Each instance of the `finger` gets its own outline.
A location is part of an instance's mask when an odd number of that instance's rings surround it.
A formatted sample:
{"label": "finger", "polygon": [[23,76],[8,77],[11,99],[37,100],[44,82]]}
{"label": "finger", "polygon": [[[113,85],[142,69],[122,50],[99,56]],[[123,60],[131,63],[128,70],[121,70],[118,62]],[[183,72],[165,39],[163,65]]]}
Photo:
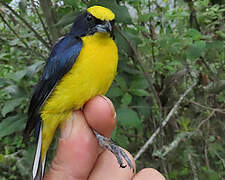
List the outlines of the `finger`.
{"label": "finger", "polygon": [[86,120],[90,127],[94,129],[101,134],[107,137],[110,137],[112,134],[112,132],[116,125],[116,116],[114,107],[112,103],[107,97],[103,96],[97,96],[89,101],[85,106],[83,110],[85,117]]}
{"label": "finger", "polygon": [[133,180],[165,180],[165,179],[161,173],[160,173],[156,170],[152,168],[147,168],[145,169],[144,169],[139,172],[134,176]]}
{"label": "finger", "polygon": [[80,179],[78,180],[87,179],[88,175],[93,167],[97,157],[97,148],[98,148],[95,137],[93,133],[88,126],[81,111],[77,111],[73,113],[73,114],[71,119],[67,121],[63,128],[59,141],[56,156],[53,161],[49,170],[45,177],[45,180],[49,180],[53,179],[62,180],[66,179],[68,180],[72,180]]}
{"label": "finger", "polygon": [[[60,180],[61,179],[80,179],[78,180],[86,179],[90,172],[93,167],[99,153],[96,138],[92,131],[87,124],[85,120],[83,112],[78,111],[73,113],[72,118],[66,122],[62,131],[61,132],[62,137],[59,141],[56,156],[53,161],[51,167],[49,171],[45,176],[45,180],[54,179]],[[110,105],[109,101],[102,97],[99,96],[95,98],[88,102],[84,108],[84,112],[92,113],[88,114],[89,120],[93,126],[101,132],[105,132],[106,134],[110,134],[115,126],[114,113],[114,109],[112,104]],[[98,124],[91,120],[91,115],[93,117],[97,117]],[[111,128],[106,128],[107,126],[103,124],[108,122]],[[97,109],[95,111],[89,110],[89,108]],[[89,102],[91,104],[89,107]],[[97,126],[100,125],[100,128]]]}
{"label": "finger", "polygon": [[[112,153],[108,151],[104,151],[99,157],[97,160],[95,167],[91,173],[91,174],[88,180],[103,180],[101,179],[113,180],[117,179],[122,180],[131,180],[134,174],[132,170],[127,166],[126,168],[120,168],[117,161],[115,157]],[[125,150],[124,150],[128,155],[134,165],[135,165],[134,159],[133,158],[130,153]]]}

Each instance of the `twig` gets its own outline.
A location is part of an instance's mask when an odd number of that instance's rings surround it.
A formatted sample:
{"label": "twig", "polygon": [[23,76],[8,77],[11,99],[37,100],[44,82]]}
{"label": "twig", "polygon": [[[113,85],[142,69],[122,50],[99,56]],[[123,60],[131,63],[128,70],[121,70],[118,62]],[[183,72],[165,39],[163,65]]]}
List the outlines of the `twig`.
{"label": "twig", "polygon": [[179,143],[187,137],[188,138],[192,137],[192,136],[197,134],[199,130],[200,127],[212,117],[215,112],[216,111],[212,111],[209,116],[205,119],[201,121],[195,130],[196,131],[189,132],[185,132],[178,134],[176,138],[167,146],[162,147],[160,150],[156,151],[151,155],[154,156],[158,157],[162,159],[173,150],[179,145]]}
{"label": "twig", "polygon": [[88,3],[88,1],[86,0],[81,0],[83,3],[87,5]]}
{"label": "twig", "polygon": [[24,152],[24,150],[20,150],[11,154],[6,155],[2,156],[5,158],[3,159],[10,160],[19,160],[19,159],[18,155],[21,154],[25,153]]}
{"label": "twig", "polygon": [[49,31],[52,39],[52,42],[54,45],[60,36],[60,31],[61,27],[57,27],[57,28],[53,26],[57,23],[57,17],[55,8],[53,8],[53,5],[51,0],[39,0],[40,6],[41,8],[46,21],[48,28]]}
{"label": "twig", "polygon": [[196,172],[197,169],[194,162],[193,161],[191,153],[188,153],[188,160],[190,164],[191,168],[194,178],[194,180],[198,180],[197,171]]}
{"label": "twig", "polygon": [[[191,12],[190,13],[190,17],[189,22],[190,20],[190,27],[192,28],[196,28],[200,33],[201,31],[200,26],[197,19],[196,15],[196,11],[194,6],[194,2],[191,0],[186,0],[185,2],[187,3],[189,8]],[[196,27],[193,26],[193,23],[195,23]]]}
{"label": "twig", "polygon": [[225,168],[225,160],[216,152],[215,151],[216,156],[221,160],[224,168]]}
{"label": "twig", "polygon": [[163,146],[160,150],[154,152],[152,155],[153,156],[160,157],[158,158],[164,159],[164,157],[176,148],[177,148],[181,141],[182,141],[186,138],[188,138],[196,134],[195,132],[183,132],[179,134],[178,134],[174,140],[167,146]]}
{"label": "twig", "polygon": [[40,15],[40,13],[39,13],[34,1],[35,0],[31,0],[31,1],[36,13],[37,14],[39,19],[41,23],[45,33],[49,42],[49,44],[53,45],[52,44],[52,42],[50,36],[46,27]]}
{"label": "twig", "polygon": [[224,112],[222,109],[207,107],[209,106],[205,106],[194,101],[189,101],[192,103],[202,108],[210,110],[224,114],[225,114],[225,110]]}
{"label": "twig", "polygon": [[133,46],[131,42],[122,32],[119,27],[116,27],[116,28],[122,37],[125,39],[132,50],[134,54],[135,58],[138,62],[139,63],[142,70],[147,81],[152,92],[153,92],[154,98],[159,109],[160,115],[160,119],[161,117],[162,111],[162,107],[161,102],[156,90],[155,89],[153,85],[152,80],[148,73],[147,74],[147,70],[140,55],[137,51],[135,47]]}
{"label": "twig", "polygon": [[162,160],[162,164],[165,176],[166,176],[166,179],[169,179],[169,174],[165,164],[165,162],[166,161]]}
{"label": "twig", "polygon": [[30,30],[34,33],[38,40],[42,42],[46,48],[50,49],[50,47],[48,43],[43,39],[33,27],[22,17],[14,10],[6,3],[4,1],[0,1],[0,3],[10,10],[13,14],[21,20]]}
{"label": "twig", "polygon": [[24,45],[28,50],[29,48],[29,47],[27,43],[21,38],[20,37],[17,33],[8,23],[4,18],[0,12],[0,16],[2,20],[13,33]]}
{"label": "twig", "polygon": [[[153,65],[156,61],[155,58],[155,50],[154,52],[155,42],[154,43],[155,36],[154,38],[155,33],[154,28],[151,22],[151,18],[149,18],[149,23],[148,27],[150,35],[149,33],[149,35],[150,39],[154,42],[152,43],[151,44],[151,49],[153,63],[152,61]],[[151,12],[151,4],[152,4],[150,0],[148,0],[148,10],[150,14]]]}
{"label": "twig", "polygon": [[206,165],[209,170],[210,168],[210,167],[208,155],[208,142],[207,144],[208,140],[205,140],[204,153]]}
{"label": "twig", "polygon": [[[206,165],[209,169],[210,167],[210,165],[208,157],[208,145],[207,140],[205,140],[204,153]],[[200,122],[195,131],[199,131],[200,127],[205,123],[208,122],[209,119],[215,114],[215,110],[213,110],[208,117]]]}
{"label": "twig", "polygon": [[161,130],[168,122],[177,109],[179,105],[187,94],[191,91],[196,84],[197,83],[193,83],[184,93],[179,99],[173,107],[169,113],[166,118],[162,123],[160,127],[157,128],[157,129],[152,135],[146,143],[141,148],[138,152],[134,158],[134,160],[136,160],[146,151],[149,146],[149,145],[153,143],[153,141],[159,133]]}
{"label": "twig", "polygon": [[[45,57],[40,53],[36,51],[31,49],[32,48],[29,48],[28,44],[24,41],[12,27],[7,22],[1,14],[0,12],[0,16],[2,20],[6,25],[13,33],[23,44],[25,47],[17,45],[14,46],[10,45],[8,46],[14,47],[21,48],[26,51],[29,51],[29,54],[33,54],[32,53],[37,55],[44,59],[46,59],[46,57]],[[6,41],[2,39],[0,39],[3,41]]]}
{"label": "twig", "polygon": [[199,130],[202,125],[206,122],[214,115],[215,111],[214,109],[207,118],[202,121],[200,121],[202,122],[198,124],[200,125],[198,125],[196,130]]}

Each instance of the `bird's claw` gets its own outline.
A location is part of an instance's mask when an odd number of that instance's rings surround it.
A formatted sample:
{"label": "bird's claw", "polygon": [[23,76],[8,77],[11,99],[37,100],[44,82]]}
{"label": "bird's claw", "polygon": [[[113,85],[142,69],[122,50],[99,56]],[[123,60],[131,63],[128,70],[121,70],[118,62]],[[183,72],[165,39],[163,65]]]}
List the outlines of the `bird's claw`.
{"label": "bird's claw", "polygon": [[126,165],[120,165],[121,168],[126,168],[128,166]]}
{"label": "bird's claw", "polygon": [[110,151],[114,154],[117,159],[117,161],[121,168],[124,168],[128,166],[123,164],[123,160],[121,159],[124,159],[130,168],[134,173],[134,167],[130,159],[126,153],[118,146],[113,143],[110,139],[110,138],[105,137],[99,134],[97,131],[93,130],[95,135],[96,135],[96,136],[98,143],[101,147]]}

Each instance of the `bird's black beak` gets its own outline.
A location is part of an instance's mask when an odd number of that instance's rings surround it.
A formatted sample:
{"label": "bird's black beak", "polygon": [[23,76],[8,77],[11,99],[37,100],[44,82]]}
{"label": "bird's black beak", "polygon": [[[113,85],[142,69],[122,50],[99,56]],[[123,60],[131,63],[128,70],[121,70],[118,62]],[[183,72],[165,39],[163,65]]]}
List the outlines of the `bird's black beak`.
{"label": "bird's black beak", "polygon": [[110,22],[111,21],[104,21],[104,23],[100,24],[98,24],[95,26],[96,30],[96,32],[99,32],[110,33],[110,37],[114,36],[113,35],[113,28]]}

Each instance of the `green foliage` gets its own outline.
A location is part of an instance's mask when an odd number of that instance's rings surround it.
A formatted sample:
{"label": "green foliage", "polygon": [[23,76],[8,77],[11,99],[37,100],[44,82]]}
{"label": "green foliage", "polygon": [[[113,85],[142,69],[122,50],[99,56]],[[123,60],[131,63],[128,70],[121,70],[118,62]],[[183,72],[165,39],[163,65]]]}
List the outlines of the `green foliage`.
{"label": "green foliage", "polygon": [[[120,1],[110,0],[94,0],[84,1],[65,0],[61,1],[55,1],[50,9],[57,14],[57,22],[53,27],[59,29],[62,35],[68,31],[76,15],[91,5],[102,5],[110,8],[115,12],[117,25],[115,31],[116,42],[119,49],[119,63],[117,76],[107,95],[114,103],[117,114],[117,126],[113,134],[113,140],[128,150],[134,155],[155,131],[159,127],[181,95],[194,82],[198,82],[195,87],[182,102],[168,123],[162,130],[159,136],[155,137],[154,144],[140,158],[137,162],[137,169],[148,167],[153,167],[159,170],[169,179],[199,179],[225,179],[224,163],[225,155],[225,143],[224,139],[225,133],[224,117],[225,85],[225,33],[224,29],[225,17],[225,8],[223,0],[211,1],[207,0],[187,1],[144,1],[124,0]],[[35,139],[31,138],[29,148],[22,144],[22,131],[25,125],[27,109],[32,91],[39,78],[40,72],[48,55],[49,51],[32,30],[28,27],[5,6],[1,6],[0,11],[0,115],[0,179],[28,179],[29,173],[26,169],[31,167],[34,149]],[[30,1],[20,0],[18,4],[12,5],[10,0],[5,1],[31,26],[39,33],[46,43],[50,44],[46,33],[37,14],[33,11],[34,7]],[[39,14],[47,27],[46,18],[40,7],[36,4]],[[156,96],[152,91],[151,82],[156,92]],[[161,104],[156,103],[157,96]],[[50,150],[54,151],[55,146]]]}

